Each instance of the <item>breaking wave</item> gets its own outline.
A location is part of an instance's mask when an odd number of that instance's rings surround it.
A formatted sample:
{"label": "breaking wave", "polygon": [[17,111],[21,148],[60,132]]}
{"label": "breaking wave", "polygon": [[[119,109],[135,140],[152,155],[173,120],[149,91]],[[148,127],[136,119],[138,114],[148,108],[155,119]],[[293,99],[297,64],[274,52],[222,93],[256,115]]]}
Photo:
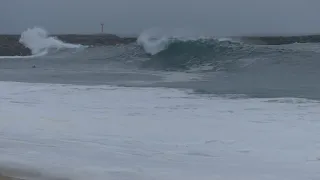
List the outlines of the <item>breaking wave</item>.
{"label": "breaking wave", "polygon": [[[164,70],[183,70],[204,69],[214,71],[230,71],[237,70],[252,64],[259,60],[268,59],[268,62],[288,59],[293,56],[304,58],[309,55],[308,52],[319,53],[320,49],[319,43],[307,44],[282,44],[280,43],[298,41],[309,42],[317,42],[317,36],[309,37],[301,37],[297,38],[293,37],[282,38],[270,37],[255,37],[248,39],[233,37],[215,37],[201,36],[179,30],[174,32],[165,32],[153,29],[142,32],[137,38],[125,38],[114,35],[107,34],[85,35],[62,35],[50,36],[47,31],[42,28],[35,27],[26,30],[21,35],[14,38],[9,42],[16,42],[16,45],[4,46],[4,50],[0,48],[0,55],[12,55],[10,56],[0,56],[1,59],[14,58],[30,58],[47,55],[51,57],[66,57],[69,59],[84,59],[84,62],[91,61],[110,61],[127,65],[133,65],[134,67]],[[31,51],[29,56],[18,54],[19,50],[14,49],[19,45]],[[80,49],[92,46],[81,53],[70,53],[70,49]],[[13,49],[12,53],[6,53],[11,50]],[[10,41],[3,41],[4,44]]]}
{"label": "breaking wave", "polygon": [[[235,51],[241,49],[241,45],[239,43],[235,43],[228,41],[222,41],[214,39],[207,39],[189,40],[185,40],[173,39],[169,41],[168,40],[165,47],[158,48],[159,51],[151,55],[150,59],[144,63],[144,66],[161,68],[170,69],[183,69],[194,66],[213,62],[214,59],[220,58],[219,61],[222,62],[222,57],[230,55]],[[155,50],[157,48],[153,47]]]}
{"label": "breaking wave", "polygon": [[58,51],[64,49],[73,49],[82,48],[87,47],[79,44],[74,44],[66,43],[60,40],[55,37],[50,37],[45,29],[37,27],[33,27],[35,28],[29,28],[22,33],[20,37],[19,42],[27,48],[31,50],[32,55],[26,56],[0,56],[0,58],[29,58],[43,56],[49,53],[50,50],[53,50]]}
{"label": "breaking wave", "polygon": [[159,30],[151,29],[145,31],[141,33],[137,39],[137,41],[138,45],[142,46],[144,50],[147,54],[154,55],[158,54],[159,53],[172,47],[173,44],[179,44],[181,45],[185,43],[186,44],[190,44],[190,42],[205,41],[215,40],[219,42],[227,41],[231,41],[233,39],[225,38],[216,38],[204,36],[197,36],[186,33],[172,32],[163,32]]}
{"label": "breaking wave", "polygon": [[252,46],[249,46],[239,41],[234,40],[230,38],[199,37],[195,37],[189,36],[186,37],[180,36],[181,37],[164,35],[162,36],[155,36],[154,34],[146,33],[142,33],[137,40],[137,42],[150,57],[148,60],[143,63],[143,67],[149,67],[163,69],[187,69],[195,66],[210,65],[220,69],[222,64],[226,65],[231,63],[224,58],[229,57],[229,61],[231,56],[234,58],[244,55],[244,53],[248,53],[252,50]]}
{"label": "breaking wave", "polygon": [[[311,52],[314,53],[320,53],[320,48],[319,43],[306,44],[305,42],[317,41],[317,36],[312,38],[307,36],[298,38],[294,37],[282,37],[277,39],[276,37],[254,37],[245,39],[240,37],[223,37],[189,36],[191,35],[179,34],[161,33],[153,31],[145,31],[138,37],[137,42],[149,57],[147,60],[142,63],[142,67],[164,70],[188,70],[196,68],[204,68],[208,70],[219,71],[228,71],[237,70],[240,68],[247,67],[256,61],[260,60],[267,59],[271,62],[274,57],[279,57],[275,59],[286,59],[292,57],[293,55],[302,57]],[[302,43],[295,43],[293,42],[301,42]]]}

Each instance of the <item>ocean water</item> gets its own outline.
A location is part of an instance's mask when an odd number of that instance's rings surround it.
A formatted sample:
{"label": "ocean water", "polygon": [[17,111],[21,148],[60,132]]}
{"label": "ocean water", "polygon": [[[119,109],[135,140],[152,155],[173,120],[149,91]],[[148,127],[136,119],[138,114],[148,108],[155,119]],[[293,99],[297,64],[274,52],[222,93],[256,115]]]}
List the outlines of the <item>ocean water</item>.
{"label": "ocean water", "polygon": [[256,180],[296,180],[307,179],[314,180],[320,178],[320,111],[318,73],[319,43],[299,43],[275,45],[248,43],[239,39],[210,37],[201,37],[148,31],[142,33],[135,43],[111,46],[90,46],[65,42],[48,34],[43,28],[31,28],[21,34],[20,42],[32,51],[31,56],[1,56],[0,64],[0,173],[27,179],[64,179],[159,180],[193,179],[206,180]]}

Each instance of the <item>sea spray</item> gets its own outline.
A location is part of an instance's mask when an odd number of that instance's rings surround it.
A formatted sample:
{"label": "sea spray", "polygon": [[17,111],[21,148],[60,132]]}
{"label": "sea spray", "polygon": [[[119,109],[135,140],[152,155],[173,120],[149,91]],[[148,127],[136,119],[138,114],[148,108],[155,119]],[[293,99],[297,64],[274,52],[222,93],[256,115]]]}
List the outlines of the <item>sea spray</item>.
{"label": "sea spray", "polygon": [[38,54],[44,52],[48,52],[49,49],[61,49],[78,48],[83,47],[82,45],[65,43],[58,39],[54,37],[49,36],[47,31],[43,29],[38,27],[33,27],[35,28],[29,28],[21,34],[21,36],[19,42],[23,44],[23,45],[31,50],[33,55]]}
{"label": "sea spray", "polygon": [[158,28],[152,28],[144,31],[140,34],[137,40],[137,44],[141,46],[147,54],[154,55],[155,55],[169,48],[172,44],[185,42],[186,44],[190,44],[190,42],[197,42],[195,43],[203,42],[205,43],[214,41],[217,42],[231,42],[235,41],[231,38],[217,38],[210,36],[203,36],[197,35],[182,29],[173,29],[172,31],[160,29]]}
{"label": "sea spray", "polygon": [[138,38],[137,41],[138,44],[143,47],[144,51],[149,54],[154,55],[163,50],[166,49],[169,43],[169,37],[168,37],[165,35],[163,35],[159,34],[159,31],[152,29],[148,30],[147,30],[141,33]]}
{"label": "sea spray", "polygon": [[35,27],[33,28],[29,28],[23,32],[22,33],[20,37],[19,42],[27,48],[31,50],[32,55],[26,56],[0,56],[0,59],[10,59],[29,58],[38,57],[47,55],[50,50],[53,49],[57,50],[64,49],[74,49],[83,48],[87,47],[79,44],[74,44],[66,43],[58,39],[59,38],[49,36],[48,32],[44,29],[39,27]]}

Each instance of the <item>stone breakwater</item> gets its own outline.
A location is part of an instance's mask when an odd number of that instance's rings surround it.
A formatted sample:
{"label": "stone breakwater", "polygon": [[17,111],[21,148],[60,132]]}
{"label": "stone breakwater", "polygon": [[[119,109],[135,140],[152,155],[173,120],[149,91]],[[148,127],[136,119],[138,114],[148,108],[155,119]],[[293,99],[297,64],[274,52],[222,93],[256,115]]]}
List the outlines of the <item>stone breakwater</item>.
{"label": "stone breakwater", "polygon": [[[135,37],[129,37],[125,38],[110,34],[99,34],[87,35],[67,34],[62,35],[52,35],[62,41],[67,43],[78,44],[93,46],[110,46],[120,44],[127,44],[131,43],[136,42],[137,38]],[[241,39],[243,42],[251,44],[276,45],[298,43],[320,43],[320,35],[303,35],[301,36],[252,36],[234,37],[230,37],[232,38]],[[31,51],[20,43],[19,44],[20,35],[0,35],[0,56],[22,56],[31,55]]]}
{"label": "stone breakwater", "polygon": [[240,37],[240,39],[244,42],[253,44],[268,45],[280,45],[284,44],[303,43],[319,43],[320,41],[320,35],[299,35],[301,36],[295,35],[297,36],[250,36]]}
{"label": "stone breakwater", "polygon": [[[52,35],[60,40],[67,43],[78,44],[94,46],[107,46],[121,44],[127,44],[132,43],[136,41],[136,38],[130,38],[132,37],[125,38],[119,37],[115,35],[107,34],[86,35],[67,34],[63,35]],[[31,50],[25,47],[20,42],[19,44],[20,35],[0,35],[0,56],[22,56],[31,55]]]}
{"label": "stone breakwater", "polygon": [[20,44],[19,41],[20,36],[16,35],[0,35],[0,56],[13,56],[17,55],[20,56],[26,55],[30,55],[31,53],[30,49],[27,48]]}

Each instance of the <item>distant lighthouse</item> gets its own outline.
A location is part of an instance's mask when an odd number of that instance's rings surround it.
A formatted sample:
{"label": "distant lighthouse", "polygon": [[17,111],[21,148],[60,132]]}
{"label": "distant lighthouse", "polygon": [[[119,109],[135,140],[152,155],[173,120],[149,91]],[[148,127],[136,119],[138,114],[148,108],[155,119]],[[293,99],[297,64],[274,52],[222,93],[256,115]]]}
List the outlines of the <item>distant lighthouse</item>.
{"label": "distant lighthouse", "polygon": [[101,33],[104,33],[104,23],[101,23]]}

